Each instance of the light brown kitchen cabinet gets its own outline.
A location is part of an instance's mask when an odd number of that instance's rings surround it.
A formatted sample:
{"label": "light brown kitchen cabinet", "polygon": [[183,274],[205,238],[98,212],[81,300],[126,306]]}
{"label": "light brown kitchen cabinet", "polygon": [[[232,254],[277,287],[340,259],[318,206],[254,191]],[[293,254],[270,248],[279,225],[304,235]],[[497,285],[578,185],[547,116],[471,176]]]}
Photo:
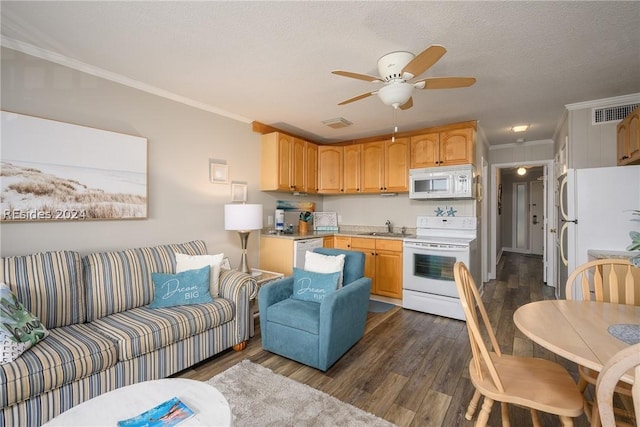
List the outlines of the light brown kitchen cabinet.
{"label": "light brown kitchen cabinet", "polygon": [[384,141],[379,142],[365,143],[362,150],[362,193],[379,193],[383,191],[384,185]]}
{"label": "light brown kitchen cabinet", "polygon": [[334,240],[333,244],[336,249],[350,250],[351,246],[351,237],[347,236],[342,236],[336,235],[335,237],[334,235]]}
{"label": "light brown kitchen cabinet", "polygon": [[362,144],[354,144],[354,145],[343,146],[343,193],[350,194],[359,193],[361,184],[361,162]]}
{"label": "light brown kitchen cabinet", "polygon": [[410,168],[419,168],[465,164],[474,164],[474,159],[473,155],[475,147],[475,127],[464,127],[448,129],[444,126],[441,131],[427,133],[410,137]]}
{"label": "light brown kitchen cabinet", "polygon": [[368,193],[401,192],[408,192],[409,146],[410,141],[409,138],[397,138],[393,143],[389,140],[363,144],[362,153],[362,193]]}
{"label": "light brown kitchen cabinet", "polygon": [[305,191],[305,178],[306,150],[307,141],[278,132],[261,135],[261,172],[260,189],[263,191]]}
{"label": "light brown kitchen cabinet", "polygon": [[617,125],[617,164],[621,165],[640,164],[640,107],[637,107]]}
{"label": "light brown kitchen cabinet", "polygon": [[365,259],[364,276],[372,279],[371,293],[374,293],[375,285],[375,269],[376,265],[375,248],[375,243],[376,239],[370,238],[359,238],[353,237],[351,240],[351,250],[363,252],[365,255]]}
{"label": "light brown kitchen cabinet", "polygon": [[408,180],[410,157],[410,138],[396,138],[394,143],[391,140],[385,141],[384,184],[384,192],[406,192],[410,189]]}
{"label": "light brown kitchen cabinet", "polygon": [[365,253],[365,276],[372,278],[372,288],[371,293],[388,297],[402,299],[402,240],[363,238],[351,237],[351,249]]}
{"label": "light brown kitchen cabinet", "polygon": [[305,160],[306,160],[305,176],[304,191],[310,194],[314,194],[318,192],[318,146],[314,144],[307,141],[305,146],[306,148]]}
{"label": "light brown kitchen cabinet", "polygon": [[260,236],[259,269],[281,273],[287,276],[292,274],[293,270],[293,254],[294,240],[265,236]]}
{"label": "light brown kitchen cabinet", "polygon": [[330,235],[331,236],[324,236],[323,239],[323,247],[326,248],[334,248],[334,236]]}
{"label": "light brown kitchen cabinet", "polygon": [[318,148],[318,192],[325,194],[343,194],[343,147],[337,146],[320,145]]}

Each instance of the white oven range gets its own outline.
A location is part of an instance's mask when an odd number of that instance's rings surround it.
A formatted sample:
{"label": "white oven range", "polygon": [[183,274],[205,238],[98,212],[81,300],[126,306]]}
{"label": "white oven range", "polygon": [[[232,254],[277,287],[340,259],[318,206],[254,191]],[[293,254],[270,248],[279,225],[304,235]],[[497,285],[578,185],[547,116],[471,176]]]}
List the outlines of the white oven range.
{"label": "white oven range", "polygon": [[478,285],[477,244],[477,217],[444,217],[418,216],[417,221],[416,236],[403,239],[403,308],[461,320],[465,320],[453,277],[453,265],[458,261],[464,261]]}

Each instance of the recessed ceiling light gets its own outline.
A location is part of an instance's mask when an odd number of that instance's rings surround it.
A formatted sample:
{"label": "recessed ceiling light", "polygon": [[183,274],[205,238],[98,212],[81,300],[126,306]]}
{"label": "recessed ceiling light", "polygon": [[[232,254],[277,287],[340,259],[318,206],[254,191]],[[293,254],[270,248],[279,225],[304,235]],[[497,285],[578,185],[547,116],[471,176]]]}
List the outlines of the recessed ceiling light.
{"label": "recessed ceiling light", "polygon": [[341,117],[338,118],[330,119],[322,121],[322,123],[334,129],[337,129],[347,127],[349,126],[353,123]]}
{"label": "recessed ceiling light", "polygon": [[514,132],[522,132],[526,131],[529,127],[529,124],[525,124],[523,125],[517,125],[512,127],[511,130]]}

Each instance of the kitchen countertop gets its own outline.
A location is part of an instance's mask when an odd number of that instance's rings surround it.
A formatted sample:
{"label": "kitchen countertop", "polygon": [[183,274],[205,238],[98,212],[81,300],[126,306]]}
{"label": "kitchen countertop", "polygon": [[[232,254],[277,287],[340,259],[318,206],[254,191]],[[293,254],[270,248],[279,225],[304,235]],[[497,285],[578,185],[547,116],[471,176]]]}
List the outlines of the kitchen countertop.
{"label": "kitchen countertop", "polygon": [[261,236],[294,240],[303,240],[315,238],[322,238],[326,236],[332,236],[336,235],[343,236],[369,238],[379,239],[400,240],[411,237],[415,237],[415,234],[407,234],[403,236],[370,235],[365,233],[377,232],[379,233],[382,231],[375,230],[369,231],[365,230],[351,231],[313,231],[306,234],[300,234],[296,232],[292,233],[276,233],[268,231],[262,231]]}

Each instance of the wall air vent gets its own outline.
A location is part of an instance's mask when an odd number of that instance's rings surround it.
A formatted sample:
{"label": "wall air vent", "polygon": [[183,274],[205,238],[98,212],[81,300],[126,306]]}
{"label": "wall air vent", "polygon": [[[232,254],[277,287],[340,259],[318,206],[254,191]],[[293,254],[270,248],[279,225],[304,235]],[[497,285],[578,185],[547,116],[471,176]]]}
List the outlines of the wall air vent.
{"label": "wall air vent", "polygon": [[600,108],[592,108],[592,125],[603,124],[607,123],[616,122],[623,119],[637,107],[640,106],[640,103],[636,103],[630,104],[608,107]]}

